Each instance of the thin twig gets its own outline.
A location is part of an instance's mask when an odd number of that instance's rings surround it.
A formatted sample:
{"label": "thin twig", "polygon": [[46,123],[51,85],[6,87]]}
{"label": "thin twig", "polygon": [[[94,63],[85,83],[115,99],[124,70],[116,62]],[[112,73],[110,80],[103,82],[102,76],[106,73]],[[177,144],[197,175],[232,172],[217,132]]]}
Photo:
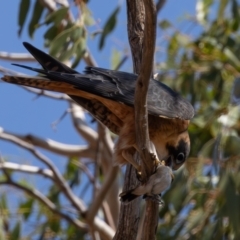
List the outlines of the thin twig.
{"label": "thin twig", "polygon": [[94,217],[97,213],[97,212],[101,206],[103,201],[104,201],[105,197],[108,192],[108,191],[115,179],[117,175],[119,168],[116,166],[109,171],[109,173],[106,178],[103,184],[103,185],[97,194],[97,195],[92,203],[92,204],[89,209],[87,213],[87,218],[89,222],[92,222],[94,218]]}
{"label": "thin twig", "polygon": [[[93,185],[95,181],[94,177],[87,166],[79,161],[77,161],[73,160],[73,164],[74,164],[86,174],[89,179],[89,180]],[[99,189],[99,185],[96,186],[97,190]]]}
{"label": "thin twig", "polygon": [[86,140],[93,149],[96,147],[96,142],[98,138],[98,135],[96,131],[91,128],[86,124],[85,119],[84,111],[81,107],[76,104],[72,102],[71,104],[70,102],[70,106],[72,110],[71,113],[73,124],[78,133]]}

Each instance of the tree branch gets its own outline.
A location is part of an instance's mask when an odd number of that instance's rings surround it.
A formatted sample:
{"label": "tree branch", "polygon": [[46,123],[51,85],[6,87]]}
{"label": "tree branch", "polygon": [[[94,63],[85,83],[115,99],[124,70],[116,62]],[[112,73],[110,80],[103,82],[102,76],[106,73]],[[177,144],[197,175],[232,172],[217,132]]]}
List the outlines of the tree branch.
{"label": "tree branch", "polygon": [[22,190],[31,196],[39,201],[52,211],[52,212],[56,214],[67,221],[72,224],[79,229],[87,230],[87,225],[84,223],[83,223],[77,219],[75,219],[71,218],[68,214],[63,213],[57,209],[60,209],[52,202],[40,192],[34,188],[35,189],[31,189],[12,181],[13,180],[9,180],[7,181],[0,181],[0,185],[9,185],[21,190]]}
{"label": "tree branch", "polygon": [[117,175],[119,168],[120,167],[116,166],[111,169],[98,193],[97,194],[89,209],[87,213],[87,217],[88,222],[92,222],[94,218],[102,204],[109,189],[113,183]]}
{"label": "tree branch", "polygon": [[27,61],[31,62],[35,62],[36,61],[34,57],[31,55],[27,53],[12,53],[4,52],[0,52],[0,59],[8,61],[23,62]]}
{"label": "tree branch", "polygon": [[94,153],[90,148],[86,146],[70,145],[57,142],[53,140],[49,139],[44,140],[36,136],[30,134],[28,135],[20,135],[7,132],[0,128],[0,138],[14,143],[18,145],[22,141],[36,146],[60,155],[67,156],[76,156],[86,158],[92,158],[94,157]]}
{"label": "tree branch", "polygon": [[73,124],[78,133],[85,138],[85,140],[89,143],[91,147],[95,148],[96,146],[96,142],[98,138],[98,135],[96,131],[95,131],[86,124],[84,120],[85,116],[84,115],[84,111],[81,107],[76,104],[72,102],[71,104],[70,102],[70,106],[72,110],[71,113]]}
{"label": "tree branch", "polygon": [[142,163],[142,176],[143,181],[147,181],[147,178],[152,174],[153,168],[153,164],[152,157],[150,153],[149,133],[148,128],[148,120],[147,99],[148,87],[150,79],[152,74],[154,53],[155,48],[156,28],[156,11],[154,2],[151,0],[144,0],[145,12],[145,25],[143,45],[143,56],[141,68],[140,73],[138,77],[136,85],[134,105],[135,107],[135,130],[138,134],[136,136],[136,140],[137,146],[139,150]]}
{"label": "tree branch", "polygon": [[34,166],[19,164],[14,163],[10,162],[0,162],[0,169],[4,169],[9,170],[22,172],[32,174],[39,174],[47,178],[54,180],[52,171],[48,169],[44,169]]}
{"label": "tree branch", "polygon": [[[155,4],[153,0],[143,0],[145,9],[145,24],[143,46],[143,56],[141,69],[137,81],[135,93],[135,100],[134,104],[135,108],[135,128],[137,133],[136,138],[137,146],[140,151],[142,170],[142,178],[145,182],[149,178],[153,171],[154,167],[151,154],[151,148],[155,148],[150,142],[149,138],[148,121],[148,114],[147,101],[148,87],[150,79],[152,75],[154,54],[155,49],[156,29],[156,8]],[[146,204],[145,214],[143,226],[142,231],[142,239],[147,240],[151,240],[155,238],[158,221],[158,213],[159,203],[151,199],[147,199]],[[154,149],[153,152],[157,151]]]}
{"label": "tree branch", "polygon": [[94,157],[94,153],[91,148],[88,147],[90,146],[83,146],[75,145],[65,144],[55,141],[51,139],[43,139],[31,134],[25,135],[21,135],[4,132],[10,136],[14,136],[18,138],[35,146],[39,147],[57,154],[69,157],[70,156],[74,156],[86,158],[92,158]]}
{"label": "tree branch", "polygon": [[[8,140],[16,144],[32,153],[33,155],[48,166],[52,172],[55,180],[58,186],[62,191],[68,199],[71,202],[78,212],[84,214],[87,210],[86,206],[85,205],[81,200],[76,197],[58,170],[51,162],[51,161],[35,149],[32,145],[21,140],[14,136],[10,136],[4,133],[2,128],[0,128],[0,137],[3,139]],[[95,217],[92,226],[93,226],[95,230],[99,231],[99,233],[107,239],[110,240],[113,238],[114,234],[114,230],[102,220],[97,217]]]}
{"label": "tree branch", "polygon": [[[143,0],[127,0],[127,6],[128,28],[128,37],[132,55],[134,73],[139,74],[141,66],[142,56],[144,23],[145,19]],[[139,219],[139,212],[140,198],[138,198],[132,202],[126,205],[121,203],[120,214],[118,224],[117,231],[114,237],[114,240],[136,239]],[[136,176],[135,171],[131,165],[127,165],[123,190],[133,189],[138,183]]]}
{"label": "tree branch", "polygon": [[75,207],[81,213],[86,211],[86,207],[83,202],[74,195],[71,189],[66,182],[58,170],[50,160],[45,156],[36,150],[33,145],[21,140],[18,138],[14,136],[10,136],[4,133],[2,129],[0,129],[0,137],[3,139],[8,140],[16,144],[32,153],[39,160],[47,165],[53,173],[54,177],[55,180],[59,187],[69,200]]}

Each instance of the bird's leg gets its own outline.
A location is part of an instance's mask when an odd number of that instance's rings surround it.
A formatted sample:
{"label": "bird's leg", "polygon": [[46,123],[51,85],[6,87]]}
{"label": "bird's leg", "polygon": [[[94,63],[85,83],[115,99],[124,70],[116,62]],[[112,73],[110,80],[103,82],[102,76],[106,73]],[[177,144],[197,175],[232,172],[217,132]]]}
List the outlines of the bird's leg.
{"label": "bird's leg", "polygon": [[131,164],[132,164],[133,167],[137,170],[137,174],[141,174],[141,165],[138,164],[133,157],[132,153],[127,150],[129,149],[125,149],[123,150],[122,151],[122,156]]}
{"label": "bird's leg", "polygon": [[[154,163],[155,170],[155,172],[159,163],[160,165],[161,161],[158,159],[156,150],[154,145],[152,141],[150,141],[150,151],[151,157]],[[137,164],[135,160],[133,158],[134,163],[138,165],[138,166],[138,168],[134,167],[137,169],[137,176],[140,181],[141,177],[141,165],[139,165]],[[133,145],[133,146],[136,150],[136,151],[140,152],[136,144]]]}
{"label": "bird's leg", "polygon": [[158,158],[157,152],[155,147],[152,141],[150,141],[150,146],[151,156],[156,170],[157,167],[161,162]]}

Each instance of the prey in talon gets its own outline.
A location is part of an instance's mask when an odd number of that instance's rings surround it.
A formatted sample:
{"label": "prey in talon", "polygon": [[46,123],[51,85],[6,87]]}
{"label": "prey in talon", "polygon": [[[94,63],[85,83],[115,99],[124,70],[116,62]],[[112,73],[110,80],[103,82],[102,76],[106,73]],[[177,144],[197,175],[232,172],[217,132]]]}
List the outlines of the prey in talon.
{"label": "prey in talon", "polygon": [[157,167],[156,172],[152,175],[150,177],[146,183],[140,185],[135,188],[121,193],[119,196],[122,202],[127,203],[128,203],[140,196],[149,197],[151,197],[159,202],[160,202],[160,193],[161,193],[170,187],[173,177],[172,169],[170,167],[163,165],[159,163]]}
{"label": "prey in talon", "polygon": [[[122,165],[128,163],[132,164],[139,172],[139,166],[133,158],[134,153],[138,150],[136,146],[135,117],[134,119],[134,97],[136,84],[138,75],[130,73],[94,67],[86,67],[85,71],[82,73],[70,68],[64,64],[28,43],[23,43],[26,48],[40,64],[42,68],[34,68],[17,64],[14,65],[39,73],[41,76],[11,75],[3,75],[2,80],[9,83],[31,87],[46,90],[65,93],[77,103],[88,111],[94,117],[113,132],[119,136],[115,146],[114,160],[116,164]],[[149,132],[150,141],[154,144],[158,157],[165,160],[166,166],[160,167],[156,174],[163,169],[167,172],[167,166],[175,170],[183,165],[189,153],[190,147],[190,141],[188,131],[188,127],[190,120],[194,115],[194,110],[191,104],[177,93],[167,86],[159,81],[150,78],[148,90],[147,101]],[[156,187],[160,189],[161,184],[157,184]],[[155,186],[151,180],[150,188],[151,184]]]}

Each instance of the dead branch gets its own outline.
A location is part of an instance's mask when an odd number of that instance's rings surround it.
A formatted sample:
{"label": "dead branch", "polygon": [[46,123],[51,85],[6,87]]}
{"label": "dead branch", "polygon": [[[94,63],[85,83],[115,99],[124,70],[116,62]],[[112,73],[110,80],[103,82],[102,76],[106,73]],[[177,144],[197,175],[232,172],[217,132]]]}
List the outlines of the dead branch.
{"label": "dead branch", "polygon": [[0,162],[0,169],[4,169],[9,170],[22,172],[30,174],[39,174],[47,178],[54,180],[52,171],[48,169],[45,169],[34,166],[27,165],[14,163],[10,162]]}
{"label": "dead branch", "polygon": [[10,179],[6,181],[0,181],[0,185],[9,185],[21,190],[25,192],[29,195],[41,202],[44,205],[51,210],[51,211],[67,221],[75,226],[80,229],[87,230],[87,225],[77,219],[71,218],[68,214],[62,213],[64,212],[59,211],[59,207],[58,207],[51,201],[46,197],[39,191],[34,188],[32,189],[29,188],[19,184]]}
{"label": "dead branch", "polygon": [[4,52],[0,52],[0,59],[8,61],[23,62],[27,61],[30,62],[35,62],[35,60],[33,56],[27,53],[28,54],[24,53],[12,53]]}
{"label": "dead branch", "polygon": [[[84,214],[87,210],[86,206],[85,205],[82,201],[82,200],[75,196],[71,189],[66,182],[58,170],[47,157],[42,154],[35,149],[34,146],[14,136],[10,136],[4,133],[2,129],[0,127],[0,138],[10,141],[16,144],[32,153],[35,157],[47,165],[52,172],[56,183],[63,193],[73,205],[79,213]],[[93,221],[92,227],[96,230],[99,231],[100,235],[105,237],[106,239],[111,240],[114,234],[114,230],[109,226],[102,220],[97,217],[95,217]],[[6,181],[5,184],[9,184]],[[18,185],[15,184],[16,188]],[[23,190],[25,189],[19,188]]]}
{"label": "dead branch", "polygon": [[87,218],[88,222],[92,222],[94,218],[94,217],[97,213],[103,202],[107,193],[108,193],[109,189],[115,180],[116,177],[119,169],[117,166],[111,169],[104,182],[103,185],[97,194],[89,209],[87,213]]}
{"label": "dead branch", "polygon": [[20,135],[12,133],[7,132],[2,129],[1,128],[0,137],[1,138],[10,141],[16,144],[17,144],[22,141],[44,149],[57,154],[65,156],[76,156],[86,158],[93,158],[94,154],[92,150],[87,146],[72,145],[60,143],[55,141],[51,139],[42,139],[34,135],[28,134],[30,135]]}
{"label": "dead branch", "polygon": [[[145,17],[143,1],[141,0],[126,0],[127,4],[128,32],[128,37],[132,55],[134,73],[139,74],[141,66],[143,42]],[[136,239],[139,219],[139,213],[140,197],[131,203],[127,205],[121,204],[120,213],[117,230],[113,240]],[[135,171],[131,165],[127,165],[123,190],[131,189],[135,187],[138,183],[136,176]]]}
{"label": "dead branch", "polygon": [[149,82],[152,75],[153,64],[154,52],[155,48],[156,28],[156,12],[155,5],[152,0],[144,0],[145,12],[145,25],[143,45],[143,57],[141,65],[140,73],[138,76],[136,86],[134,103],[135,109],[135,130],[138,134],[136,136],[136,141],[142,162],[142,178],[145,182],[152,173],[153,169],[153,163],[152,158],[150,152],[149,134],[148,127],[148,120],[147,99],[147,95]]}
{"label": "dead branch", "polygon": [[48,166],[51,171],[53,172],[54,178],[59,187],[73,205],[77,210],[81,213],[86,211],[86,207],[84,203],[74,195],[71,189],[68,185],[65,180],[62,176],[59,171],[49,159],[45,156],[35,149],[33,145],[26,142],[14,136],[10,136],[6,134],[0,128],[0,137],[5,140],[8,140],[16,144],[32,153],[35,157]]}
{"label": "dead branch", "polygon": [[85,119],[84,111],[81,107],[76,104],[72,102],[71,104],[70,102],[70,106],[72,110],[71,113],[73,124],[75,128],[80,135],[85,138],[85,140],[89,143],[91,147],[95,148],[96,146],[96,142],[98,138],[98,135],[96,131],[91,128],[86,124]]}

